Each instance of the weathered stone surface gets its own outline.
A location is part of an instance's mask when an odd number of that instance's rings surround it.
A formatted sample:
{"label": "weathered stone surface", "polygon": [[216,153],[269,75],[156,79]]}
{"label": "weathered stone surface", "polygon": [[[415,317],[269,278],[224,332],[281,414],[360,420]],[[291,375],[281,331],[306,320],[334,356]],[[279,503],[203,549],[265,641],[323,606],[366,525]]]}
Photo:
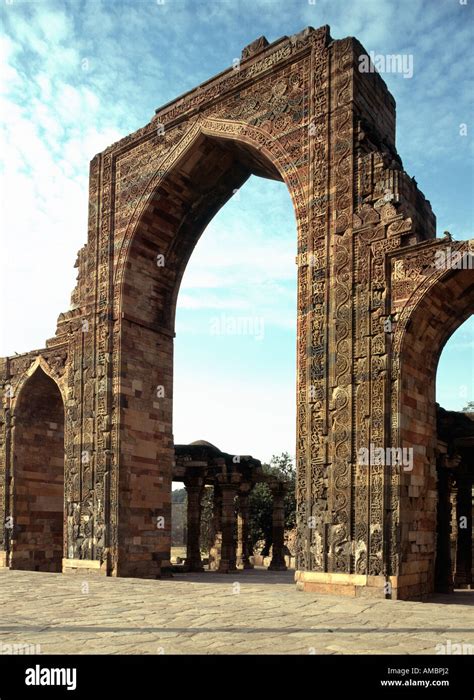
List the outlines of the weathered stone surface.
{"label": "weathered stone surface", "polygon": [[291,572],[271,572],[254,569],[242,572],[236,577],[213,574],[183,574],[167,580],[108,579],[89,576],[66,576],[18,571],[0,571],[3,622],[0,634],[2,653],[7,654],[9,645],[26,644],[43,654],[280,654],[284,655],[333,654],[430,654],[439,661],[439,654],[474,654],[474,630],[467,613],[474,591],[456,592],[454,596],[440,595],[425,604],[406,601],[300,593],[295,590]]}
{"label": "weathered stone surface", "polygon": [[[90,165],[89,236],[77,259],[78,276],[71,309],[59,316],[56,334],[42,350],[0,360],[3,403],[0,424],[0,519],[7,524],[20,498],[17,475],[28,470],[13,426],[19,418],[19,395],[28,398],[28,378],[40,368],[59,386],[64,404],[65,570],[78,560],[91,563],[90,570],[117,576],[157,577],[170,558],[171,482],[174,457],[172,422],[174,321],[178,288],[190,255],[208,221],[252,173],[285,181],[293,200],[297,224],[298,262],[297,443],[298,571],[377,577],[380,582],[396,576],[398,597],[409,598],[431,593],[434,583],[436,512],[436,436],[434,390],[437,360],[447,338],[474,310],[472,269],[437,268],[433,260],[448,242],[435,238],[435,218],[428,203],[403,168],[395,147],[395,104],[380,75],[357,70],[363,47],[354,38],[333,41],[326,26],[267,44],[262,38],[245,49],[241,63],[158,110],[148,124],[95,156]],[[414,469],[359,464],[358,453],[372,444],[379,448],[404,447],[414,449]],[[4,565],[14,565],[14,550],[6,526],[0,534]],[[448,243],[467,255],[469,244]],[[427,568],[412,567],[426,561]]]}

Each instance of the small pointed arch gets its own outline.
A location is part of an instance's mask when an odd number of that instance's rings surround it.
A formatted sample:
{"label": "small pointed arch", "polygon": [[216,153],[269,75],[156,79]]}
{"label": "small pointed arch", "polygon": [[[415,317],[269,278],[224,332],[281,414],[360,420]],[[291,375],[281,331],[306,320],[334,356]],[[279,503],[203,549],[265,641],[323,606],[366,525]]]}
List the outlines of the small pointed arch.
{"label": "small pointed arch", "polygon": [[61,572],[62,568],[64,528],[64,403],[61,391],[57,383],[44,369],[40,362],[30,368],[18,394],[15,398],[15,406],[13,414],[12,447],[12,466],[10,490],[10,502],[13,525],[10,544],[10,566],[14,569]]}
{"label": "small pointed arch", "polygon": [[65,405],[66,396],[64,388],[54,375],[54,374],[48,363],[43,356],[38,355],[29,367],[19,379],[13,389],[11,400],[11,408],[13,415],[22,393],[25,386],[27,386],[29,381],[34,377],[35,373],[39,371],[45,374],[56,386]]}

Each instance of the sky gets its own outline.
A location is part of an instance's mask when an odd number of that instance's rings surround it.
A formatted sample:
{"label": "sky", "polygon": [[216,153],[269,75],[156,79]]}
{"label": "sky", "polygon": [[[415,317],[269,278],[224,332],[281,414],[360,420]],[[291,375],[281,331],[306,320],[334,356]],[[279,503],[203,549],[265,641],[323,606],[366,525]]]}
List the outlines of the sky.
{"label": "sky", "polygon": [[[88,167],[92,156],[149,121],[155,109],[233,64],[243,47],[264,33],[269,41],[328,23],[335,40],[352,34],[377,55],[400,54],[413,57],[413,75],[409,79],[399,72],[382,75],[397,102],[397,146],[405,167],[432,204],[438,220],[438,236],[447,229],[458,239],[473,238],[473,57],[474,29],[473,0],[223,0],[219,1],[155,0],[73,0],[69,2],[6,0],[1,5],[0,137],[3,155],[1,193],[0,356],[41,348],[54,333],[58,314],[68,309],[76,274],[73,268],[78,250],[86,240]],[[205,438],[227,452],[250,454],[265,461],[283,451],[295,453],[296,244],[295,220],[288,192],[283,184],[252,177],[210,223],[189,262],[179,296],[175,350],[174,438],[176,443]],[[474,397],[474,321],[472,317],[451,337],[440,359],[436,399],[447,408],[459,410]]]}

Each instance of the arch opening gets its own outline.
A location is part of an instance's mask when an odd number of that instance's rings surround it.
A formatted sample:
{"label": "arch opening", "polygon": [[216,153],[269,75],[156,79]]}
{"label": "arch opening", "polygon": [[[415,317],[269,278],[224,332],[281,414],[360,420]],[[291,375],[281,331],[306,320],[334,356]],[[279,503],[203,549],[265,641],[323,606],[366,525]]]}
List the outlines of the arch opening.
{"label": "arch opening", "polygon": [[[294,262],[296,250],[294,212],[285,184],[251,177],[214,218],[199,241],[186,269],[178,298],[175,351],[174,402],[174,436],[180,448],[203,436],[229,453],[251,455],[262,463],[262,473],[267,475],[276,469],[273,456],[294,453],[296,438],[295,370],[296,364],[296,269]],[[273,495],[267,484],[246,482],[248,475],[242,472],[240,491],[235,500],[236,514],[232,527],[237,551],[235,567],[242,568],[277,566],[273,556]],[[218,570],[220,561],[222,495],[211,478],[206,484],[200,500],[201,524],[200,543],[203,569]],[[294,566],[294,549],[287,501],[286,557],[288,566]],[[209,456],[209,464],[201,468],[202,474],[209,473],[212,460]],[[185,480],[185,492],[193,489]],[[172,554],[179,556],[179,548],[175,546]],[[257,465],[251,468],[256,479]],[[177,523],[179,507],[174,507]],[[181,494],[173,493],[174,500]]]}
{"label": "arch opening", "polygon": [[[413,311],[406,328],[400,354],[400,445],[413,451],[413,468],[403,473],[400,482],[400,527],[401,549],[400,574],[406,586],[405,597],[417,597],[429,594],[436,590],[443,592],[453,590],[452,577],[450,569],[449,544],[450,519],[448,473],[453,466],[449,424],[436,404],[436,380],[438,364],[442,351],[450,337],[474,313],[474,281],[470,270],[452,270],[441,278],[426,291]],[[465,366],[465,372],[472,372],[472,367]]]}
{"label": "arch opening", "polygon": [[13,523],[10,547],[11,555],[10,568],[37,571],[60,572],[62,568],[64,533],[64,406],[61,394],[55,382],[39,367],[22,387],[14,412],[12,505]]}
{"label": "arch opening", "polygon": [[471,588],[473,583],[473,555],[474,450],[474,317],[470,316],[452,335],[441,354],[436,380],[437,418],[437,491],[438,497],[435,584],[436,590],[443,592]]}
{"label": "arch opening", "polygon": [[[170,564],[171,520],[171,485],[175,460],[173,428],[173,345],[176,304],[181,281],[189,259],[201,235],[214,216],[252,174],[275,180],[284,180],[276,166],[258,149],[244,142],[201,134],[156,188],[140,218],[129,247],[122,282],[121,307],[120,366],[121,419],[120,474],[121,487],[119,496],[121,528],[130,534],[116,569],[118,575],[159,576]],[[159,519],[163,528],[155,526]]]}

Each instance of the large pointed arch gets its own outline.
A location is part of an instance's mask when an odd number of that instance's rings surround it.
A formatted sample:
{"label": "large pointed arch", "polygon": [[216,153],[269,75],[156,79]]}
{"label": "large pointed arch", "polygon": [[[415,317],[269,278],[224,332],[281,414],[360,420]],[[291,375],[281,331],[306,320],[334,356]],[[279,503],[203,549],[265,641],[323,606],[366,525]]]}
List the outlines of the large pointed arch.
{"label": "large pointed arch", "polygon": [[[246,122],[204,117],[197,117],[164,157],[158,160],[156,169],[137,199],[121,242],[116,260],[114,276],[114,287],[122,290],[125,272],[130,253],[130,248],[147,210],[153,207],[153,201],[162,183],[166,181],[181,162],[188,158],[200,140],[206,137],[225,141],[247,147],[254,153],[256,160],[260,157],[266,161],[266,169],[273,171],[272,177],[282,180],[287,186],[294,206],[298,229],[302,233],[307,224],[307,218],[305,190],[306,184],[301,181],[301,174],[295,166],[294,160],[280,142],[281,134],[273,136],[262,128],[251,126]],[[120,303],[122,292],[114,297]],[[117,307],[115,312],[119,312],[121,308]]]}
{"label": "large pointed arch", "polygon": [[[116,433],[120,455],[118,472],[111,476],[119,493],[119,519],[132,532],[125,565],[116,564],[120,575],[156,575],[169,558],[169,537],[162,538],[157,526],[159,520],[167,532],[171,526],[170,497],[174,448],[172,420],[174,320],[178,293],[184,271],[194,248],[206,226],[251,174],[285,182],[292,198],[298,230],[295,240],[295,256],[306,220],[305,203],[302,184],[291,160],[277,139],[264,131],[244,123],[213,119],[198,119],[165,160],[160,163],[154,177],[148,182],[133,213],[118,256],[114,281],[116,310],[114,316],[121,324],[113,354],[115,383],[120,399],[115,402],[116,412],[114,423],[126,429]],[[150,567],[145,554],[148,543],[157,568]],[[134,549],[133,542],[141,544]]]}

